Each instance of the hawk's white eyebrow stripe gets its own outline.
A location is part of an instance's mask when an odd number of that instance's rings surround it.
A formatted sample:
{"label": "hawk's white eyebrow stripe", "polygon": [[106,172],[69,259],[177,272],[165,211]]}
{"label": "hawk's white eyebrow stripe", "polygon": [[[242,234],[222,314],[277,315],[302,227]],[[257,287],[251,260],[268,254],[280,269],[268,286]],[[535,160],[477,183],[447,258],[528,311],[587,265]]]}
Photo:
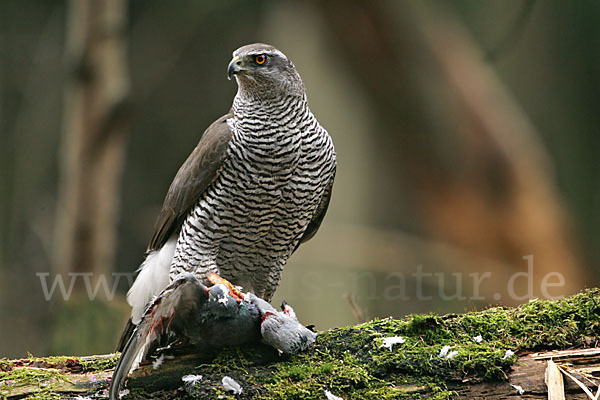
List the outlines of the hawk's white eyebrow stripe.
{"label": "hawk's white eyebrow stripe", "polygon": [[255,56],[263,54],[266,55],[270,56],[274,56],[276,55],[281,57],[285,59],[287,59],[287,58],[284,54],[279,51],[265,50],[267,51],[251,52],[246,54],[250,56]]}

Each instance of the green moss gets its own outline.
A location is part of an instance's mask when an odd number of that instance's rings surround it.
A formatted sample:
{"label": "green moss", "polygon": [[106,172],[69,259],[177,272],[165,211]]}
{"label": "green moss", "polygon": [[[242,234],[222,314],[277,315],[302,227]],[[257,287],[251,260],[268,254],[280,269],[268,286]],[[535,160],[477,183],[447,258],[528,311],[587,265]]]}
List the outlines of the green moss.
{"label": "green moss", "polygon": [[12,370],[13,366],[13,362],[10,361],[6,359],[0,359],[0,372],[6,372]]}
{"label": "green moss", "polygon": [[15,367],[51,368],[52,369],[65,370],[71,372],[81,372],[102,371],[116,367],[120,354],[116,353],[108,356],[88,356],[84,357],[70,356],[59,356],[35,357],[30,354],[27,358],[8,361],[9,360],[0,360],[0,371],[8,371]]}
{"label": "green moss", "polygon": [[[226,374],[237,380],[245,390],[239,397],[265,400],[284,399],[323,399],[325,389],[346,399],[450,399],[455,395],[446,388],[468,377],[470,382],[505,379],[517,357],[505,357],[506,349],[514,352],[577,347],[584,347],[600,340],[600,290],[594,289],[557,302],[535,300],[515,309],[496,307],[487,310],[459,315],[412,315],[400,320],[387,319],[375,320],[359,325],[335,329],[320,334],[315,345],[305,352],[291,357],[277,355],[274,350],[261,345],[225,348],[207,364],[198,365],[187,372],[204,375],[201,383],[191,388],[174,381],[181,386],[170,392],[153,392],[145,385],[134,386],[135,379],[130,379],[132,398],[215,398],[219,396],[234,398],[221,387],[221,378]],[[67,365],[67,369],[100,370],[113,367],[117,357],[88,362],[84,359],[64,357],[38,359],[32,358],[24,360],[0,360],[0,370],[13,379],[16,362],[38,363],[43,361],[48,365]],[[407,342],[393,346],[392,351],[382,346],[384,337],[402,336]],[[450,359],[438,357],[443,346],[449,346],[457,354]],[[473,338],[480,334],[484,339],[477,344]],[[160,371],[150,377],[154,380],[160,380]]]}
{"label": "green moss", "polygon": [[0,383],[10,386],[8,382],[12,383],[17,383],[20,385],[44,385],[48,382],[54,379],[61,380],[72,383],[69,379],[61,375],[60,371],[56,370],[35,368],[22,367],[20,368],[15,368],[11,371],[7,372],[0,372]]}
{"label": "green moss", "polygon": [[227,347],[221,350],[210,365],[224,373],[237,370],[246,372],[245,371],[261,360],[261,346],[256,346],[248,345],[250,346],[238,347]]}
{"label": "green moss", "polygon": [[[310,368],[305,365],[295,366],[297,365],[291,365],[282,375],[282,379],[288,379],[292,382],[297,382],[305,380],[310,374]],[[331,368],[330,371],[331,374]]]}
{"label": "green moss", "polygon": [[100,371],[111,369],[115,368],[121,353],[117,353],[107,357],[102,357],[100,358],[92,356],[93,357],[83,357],[79,359],[79,362],[83,368],[83,372]]}
{"label": "green moss", "polygon": [[[515,351],[573,347],[584,345],[585,336],[597,337],[599,333],[600,309],[597,290],[590,290],[570,298],[556,302],[534,300],[516,309],[498,308],[457,316],[413,315],[399,321],[389,320],[377,320],[353,327],[332,331],[322,337],[323,342],[343,343],[359,354],[363,362],[371,366],[370,372],[379,375],[393,369],[416,375],[442,376],[452,379],[459,379],[468,374],[484,379],[502,379],[516,358],[503,359],[506,349]],[[393,352],[379,348],[386,336],[403,336],[407,341],[402,345],[396,345]],[[446,344],[459,353],[450,360],[439,358],[439,351]],[[472,338],[481,334],[485,341],[478,345]]]}
{"label": "green moss", "polygon": [[[0,360],[0,397],[14,395],[23,396],[27,399],[36,399],[43,400],[64,398],[63,392],[75,389],[77,385],[68,378],[68,373],[82,373],[94,371],[103,371],[115,367],[119,355],[105,356],[75,357],[64,356],[36,357],[30,354],[28,358],[16,360]],[[83,390],[81,386],[76,391]]]}
{"label": "green moss", "polygon": [[30,387],[37,392],[27,397],[29,399],[60,399],[54,390],[56,383],[61,381],[69,383],[73,383],[69,379],[62,375],[59,370],[46,369],[23,367],[19,367],[6,372],[0,372],[0,387],[3,388],[0,394],[9,395],[14,391],[18,391],[23,388]]}
{"label": "green moss", "polygon": [[[412,398],[414,385],[407,385],[401,376],[392,381],[385,381],[371,374],[368,369],[368,365],[361,363],[360,359],[347,350],[338,355],[323,346],[315,348],[311,351],[287,358],[282,357],[280,362],[272,363],[262,367],[254,366],[252,375],[245,372],[250,366],[245,356],[236,363],[231,349],[226,350],[225,355],[221,354],[217,359],[226,362],[226,367],[217,365],[217,360],[213,364],[202,366],[199,372],[204,376],[201,387],[210,386],[209,382],[218,382],[224,370],[241,383],[250,398],[265,399],[323,399],[325,390],[347,395],[354,399],[375,399]],[[411,380],[418,383],[424,393],[429,393],[428,398],[432,398],[433,392],[440,399],[444,398],[444,385],[434,379],[412,378]],[[197,390],[192,398],[203,398]],[[401,384],[408,387],[395,386]]]}
{"label": "green moss", "polygon": [[[443,380],[461,380],[468,377],[472,380],[503,380],[518,357],[505,357],[506,349],[511,351],[551,349],[584,346],[586,337],[597,338],[600,334],[600,303],[598,290],[589,290],[571,298],[555,302],[534,300],[516,309],[496,307],[484,311],[450,316],[412,315],[400,320],[376,320],[355,326],[336,329],[320,335],[315,350],[311,353],[300,355],[278,365],[276,370],[264,386],[267,392],[260,398],[269,399],[286,398],[321,398],[324,388],[338,389],[345,393],[351,393],[353,398],[383,398],[384,393],[390,394],[391,398],[401,398],[405,395],[417,399],[416,394],[407,394],[404,388],[398,385],[403,379],[381,383],[379,379],[393,372],[412,378],[413,384],[425,384],[428,389],[426,394],[418,394],[430,398],[448,398],[452,394],[444,389]],[[392,351],[382,347],[383,337],[402,336],[407,340],[404,344],[394,346]],[[450,359],[439,358],[440,349],[447,344],[458,354]],[[484,341],[477,344],[473,338],[481,334]]]}

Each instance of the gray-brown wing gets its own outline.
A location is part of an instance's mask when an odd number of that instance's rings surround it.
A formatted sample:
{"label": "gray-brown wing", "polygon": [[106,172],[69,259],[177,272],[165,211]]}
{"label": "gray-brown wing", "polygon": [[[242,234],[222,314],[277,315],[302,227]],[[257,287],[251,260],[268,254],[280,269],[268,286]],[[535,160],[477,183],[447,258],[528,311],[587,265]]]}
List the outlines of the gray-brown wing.
{"label": "gray-brown wing", "polygon": [[155,224],[155,230],[148,247],[148,251],[160,249],[172,235],[179,231],[187,215],[194,206],[202,194],[217,176],[218,171],[226,157],[228,145],[232,135],[227,123],[227,119],[232,117],[231,112],[218,119],[207,128],[196,147],[178,171],[169,189],[158,217]]}
{"label": "gray-brown wing", "polygon": [[303,235],[300,240],[295,247],[294,251],[303,243],[309,240],[315,235],[319,228],[323,220],[328,208],[330,200],[335,176],[335,171],[323,195],[323,197],[315,214],[311,221],[309,223]]}

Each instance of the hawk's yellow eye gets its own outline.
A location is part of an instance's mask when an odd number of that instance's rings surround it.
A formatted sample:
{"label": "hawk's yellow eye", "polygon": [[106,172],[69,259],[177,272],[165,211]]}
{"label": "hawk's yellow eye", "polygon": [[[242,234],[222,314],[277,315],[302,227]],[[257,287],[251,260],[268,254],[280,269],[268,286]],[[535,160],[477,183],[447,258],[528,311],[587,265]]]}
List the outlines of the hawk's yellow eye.
{"label": "hawk's yellow eye", "polygon": [[255,59],[256,64],[261,65],[265,63],[266,61],[266,56],[261,54],[256,56]]}

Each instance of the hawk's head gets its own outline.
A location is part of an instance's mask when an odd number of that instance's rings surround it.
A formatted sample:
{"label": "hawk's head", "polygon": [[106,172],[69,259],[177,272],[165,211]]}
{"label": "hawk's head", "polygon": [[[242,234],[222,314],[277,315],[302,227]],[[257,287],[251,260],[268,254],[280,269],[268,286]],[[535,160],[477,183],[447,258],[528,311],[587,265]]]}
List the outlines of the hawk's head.
{"label": "hawk's head", "polygon": [[280,51],[271,45],[256,43],[241,47],[233,52],[233,57],[228,67],[228,78],[235,76],[240,90],[243,94],[253,97],[270,98],[291,95],[304,95],[303,83],[292,62]]}

